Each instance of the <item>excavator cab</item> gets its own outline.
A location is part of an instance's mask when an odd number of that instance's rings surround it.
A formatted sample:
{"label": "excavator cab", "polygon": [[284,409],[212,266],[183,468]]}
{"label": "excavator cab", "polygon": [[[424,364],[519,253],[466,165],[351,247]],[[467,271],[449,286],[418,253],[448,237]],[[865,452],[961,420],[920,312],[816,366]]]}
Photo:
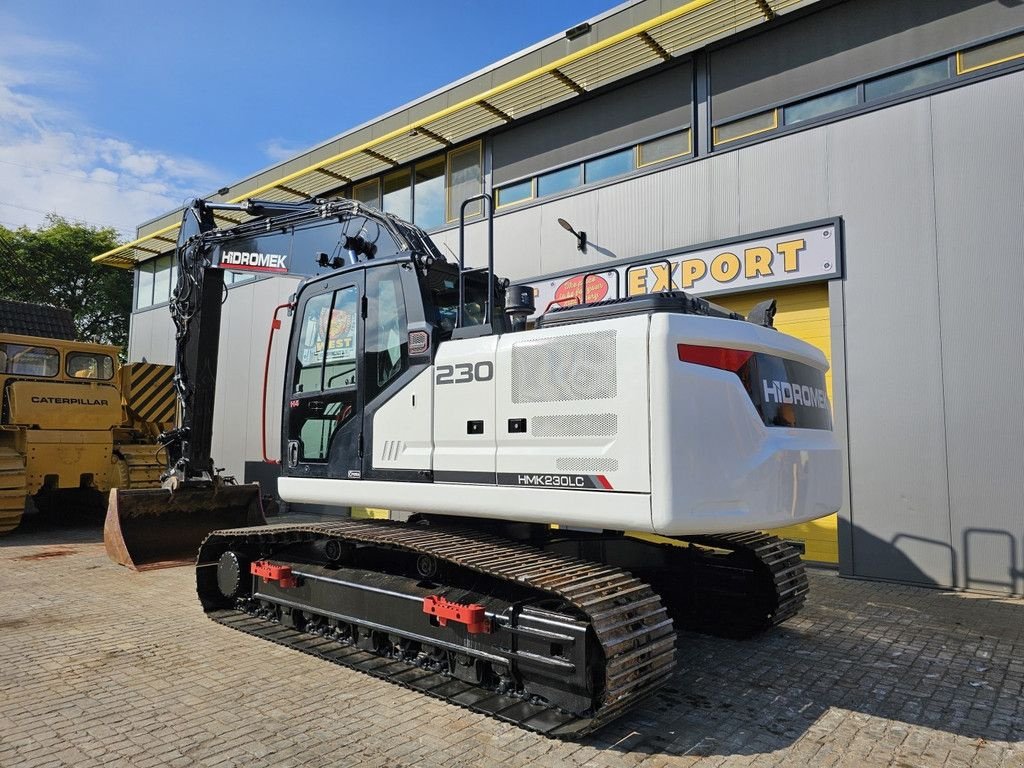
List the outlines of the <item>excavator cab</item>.
{"label": "excavator cab", "polygon": [[[364,261],[306,284],[297,296],[286,370],[282,442],[283,474],[302,477],[369,478],[381,472],[372,466],[372,417],[378,408],[430,366],[436,346],[454,335],[490,332],[503,321],[500,312],[495,311],[489,324],[485,322],[485,308],[501,306],[502,289],[499,283],[491,303],[486,300],[488,281],[483,271],[464,272],[462,324],[459,329],[459,266],[438,261],[419,269],[412,258]],[[409,473],[405,479],[416,481],[416,470],[389,470],[389,475]]]}

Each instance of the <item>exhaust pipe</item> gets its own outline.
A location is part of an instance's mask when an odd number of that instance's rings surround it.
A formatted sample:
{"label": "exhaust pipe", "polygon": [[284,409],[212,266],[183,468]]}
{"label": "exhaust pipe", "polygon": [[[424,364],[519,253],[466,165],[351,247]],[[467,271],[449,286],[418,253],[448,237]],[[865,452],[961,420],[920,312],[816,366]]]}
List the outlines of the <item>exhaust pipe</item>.
{"label": "exhaust pipe", "polygon": [[266,525],[258,484],[230,485],[201,483],[182,485],[173,490],[167,488],[129,490],[111,489],[104,527],[104,544],[109,558],[114,562],[138,571],[189,564],[194,564],[201,543],[213,530]]}

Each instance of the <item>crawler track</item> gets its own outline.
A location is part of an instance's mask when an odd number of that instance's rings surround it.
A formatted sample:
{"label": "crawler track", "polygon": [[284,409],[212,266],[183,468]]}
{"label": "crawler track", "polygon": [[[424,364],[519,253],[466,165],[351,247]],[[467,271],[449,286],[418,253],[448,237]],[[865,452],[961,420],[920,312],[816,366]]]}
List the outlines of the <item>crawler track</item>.
{"label": "crawler track", "polygon": [[804,604],[809,588],[806,572],[798,549],[774,536],[756,532],[686,537],[684,541],[706,552],[691,577],[695,597],[690,611],[679,621],[683,627],[707,634],[740,638],[749,637],[779,624],[796,615]]}
{"label": "crawler track", "polygon": [[0,447],[0,535],[15,529],[20,524],[26,501],[26,481],[25,456],[11,447]]}
{"label": "crawler track", "polygon": [[[485,533],[447,526],[436,528],[375,521],[345,521],[331,524],[281,525],[213,532],[202,545],[197,566],[197,590],[205,610],[213,619],[225,625],[403,685],[551,736],[576,736],[593,731],[619,715],[666,682],[674,668],[675,632],[657,594],[646,584],[622,569],[540,550]],[[217,586],[218,561],[225,552],[239,550],[273,558],[275,552],[291,547],[324,543],[332,539],[378,551],[436,558],[444,564],[499,580],[502,590],[517,595],[544,593],[564,607],[559,610],[587,623],[586,635],[597,639],[586,665],[594,673],[590,705],[571,712],[532,693],[528,684],[507,688],[473,684],[448,674],[446,670],[424,662],[424,654],[375,653],[339,639],[336,630],[318,620],[316,634],[288,625],[247,597],[227,601]],[[508,664],[513,671],[517,664],[515,653],[510,651]]]}

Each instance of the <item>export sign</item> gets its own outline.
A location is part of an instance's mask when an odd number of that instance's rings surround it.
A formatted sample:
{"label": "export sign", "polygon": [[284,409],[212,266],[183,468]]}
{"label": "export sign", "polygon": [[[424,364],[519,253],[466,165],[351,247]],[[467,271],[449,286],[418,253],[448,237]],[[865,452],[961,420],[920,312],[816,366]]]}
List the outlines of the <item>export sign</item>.
{"label": "export sign", "polygon": [[542,313],[550,306],[570,306],[581,302],[586,283],[585,303],[670,290],[681,290],[700,296],[746,291],[817,279],[826,279],[840,276],[840,254],[836,222],[830,222],[821,226],[804,228],[653,258],[644,258],[605,269],[595,266],[594,272],[535,279],[528,282],[534,289],[537,312]]}

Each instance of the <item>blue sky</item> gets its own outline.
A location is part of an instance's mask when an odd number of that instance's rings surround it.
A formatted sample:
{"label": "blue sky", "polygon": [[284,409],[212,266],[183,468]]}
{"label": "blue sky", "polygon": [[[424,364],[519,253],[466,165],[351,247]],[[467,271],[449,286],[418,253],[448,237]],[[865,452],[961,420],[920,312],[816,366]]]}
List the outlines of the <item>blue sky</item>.
{"label": "blue sky", "polygon": [[114,227],[131,237],[137,224],[175,208],[189,197],[209,193],[618,5],[615,0],[426,1],[382,0],[366,3],[337,0],[312,3],[230,2],[189,3],[113,0],[5,0],[0,6],[0,225],[37,227],[48,211],[91,224]]}

